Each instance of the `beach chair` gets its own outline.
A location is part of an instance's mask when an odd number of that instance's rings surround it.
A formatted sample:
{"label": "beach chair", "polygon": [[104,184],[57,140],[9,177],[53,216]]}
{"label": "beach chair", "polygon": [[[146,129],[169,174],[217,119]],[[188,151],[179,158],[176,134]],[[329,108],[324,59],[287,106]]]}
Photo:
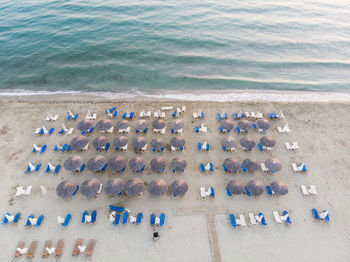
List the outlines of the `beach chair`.
{"label": "beach chair", "polygon": [[204,187],[201,187],[200,190],[200,194],[201,198],[206,198],[207,195]]}
{"label": "beach chair", "polygon": [[164,226],[165,222],[165,214],[163,213],[160,214],[160,219],[159,226]]}
{"label": "beach chair", "polygon": [[243,164],[242,162],[241,166],[242,172],[245,173],[247,172],[247,170]]}
{"label": "beach chair", "polygon": [[308,196],[309,194],[309,193],[306,186],[305,185],[301,185],[301,190],[303,194],[304,195]]}
{"label": "beach chair", "polygon": [[291,146],[292,149],[295,150],[299,150],[300,149],[298,143],[299,142],[293,142],[293,144]]}
{"label": "beach chair", "polygon": [[65,219],[62,225],[63,227],[67,227],[69,225],[72,215],[71,214],[67,214]]}
{"label": "beach chair", "polygon": [[321,214],[319,216],[321,217],[319,218],[325,221],[328,222],[330,221],[329,214],[328,210],[323,210]]}
{"label": "beach chair", "polygon": [[226,186],[226,190],[227,196],[232,197],[232,193],[229,191],[227,187]]}
{"label": "beach chair", "polygon": [[136,220],[135,224],[136,222],[136,225],[139,225],[142,221],[143,215],[144,214],[140,212],[140,213],[137,214]]}
{"label": "beach chair", "polygon": [[30,162],[29,161],[28,166],[25,172],[25,173],[29,173],[35,170],[35,166]]}
{"label": "beach chair", "polygon": [[[81,253],[81,249],[84,245],[83,244],[83,239],[79,238],[78,238],[75,243],[72,253],[72,256],[76,256],[80,254]],[[85,252],[85,247],[84,250]]]}
{"label": "beach chair", "polygon": [[251,194],[245,185],[245,189],[246,195],[250,197],[251,195]]}
{"label": "beach chair", "polygon": [[265,163],[261,163],[260,166],[261,164],[261,169],[264,173],[268,173],[269,169],[266,167]]}
{"label": "beach chair", "polygon": [[61,240],[58,240],[55,250],[55,256],[58,258],[62,256],[63,252],[64,244],[64,240],[60,239]]}
{"label": "beach chair", "polygon": [[274,193],[269,185],[267,186],[266,187],[267,194],[270,196],[273,196],[274,194]]}
{"label": "beach chair", "polygon": [[128,212],[124,212],[122,218],[122,224],[124,225],[128,223],[129,213]]}
{"label": "beach chair", "polygon": [[264,216],[263,213],[260,212],[260,214],[259,212],[257,218],[256,216],[257,219],[262,225],[267,226],[267,224]]}
{"label": "beach chair", "polygon": [[258,150],[262,152],[263,150],[264,152],[264,149],[261,143],[258,143]]}
{"label": "beach chair", "polygon": [[14,254],[15,259],[17,257],[23,256],[22,255],[27,253],[28,252],[28,248],[25,248],[25,242],[23,241],[19,241],[17,245],[16,250]]}
{"label": "beach chair", "polygon": [[88,256],[92,256],[97,241],[95,239],[91,239],[88,244],[85,251],[85,255]]}
{"label": "beach chair", "polygon": [[155,224],[156,217],[154,213],[153,212],[150,216],[150,225],[152,226],[156,225]]}
{"label": "beach chair", "polygon": [[281,220],[282,220],[289,224],[293,224],[292,223],[290,219],[289,214],[287,211],[283,211],[283,216],[281,216]]}
{"label": "beach chair", "polygon": [[37,246],[38,246],[38,242],[39,241],[35,240],[33,241],[32,241],[28,249],[27,256],[29,258],[33,258],[35,254]]}
{"label": "beach chair", "polygon": [[247,225],[245,218],[246,217],[242,214],[240,214],[239,217],[240,218],[236,220],[237,225],[240,226],[246,227]]}
{"label": "beach chair", "polygon": [[44,245],[44,248],[42,252],[42,256],[43,258],[47,258],[48,256],[54,252],[55,252],[55,248],[53,247],[52,246],[52,240],[47,240]]}
{"label": "beach chair", "polygon": [[285,144],[286,148],[288,151],[292,151],[293,150],[289,142],[286,142]]}
{"label": "beach chair", "polygon": [[121,213],[116,213],[114,221],[114,225],[119,225],[121,217]]}
{"label": "beach chair", "polygon": [[95,210],[93,210],[91,214],[91,223],[95,223],[97,218],[97,211]]}
{"label": "beach chair", "polygon": [[40,161],[36,166],[34,171],[36,172],[40,171],[41,165],[42,165]]}
{"label": "beach chair", "polygon": [[277,211],[273,211],[273,214],[276,222],[280,224],[284,222],[282,221],[280,216],[278,212]]}
{"label": "beach chair", "polygon": [[314,185],[310,185],[308,191],[309,193],[313,195],[317,195],[317,193],[316,186]]}
{"label": "beach chair", "polygon": [[33,132],[35,136],[38,136],[40,132],[41,129],[40,128],[36,128],[34,132]]}
{"label": "beach chair", "polygon": [[229,218],[231,226],[234,228],[237,226],[236,221],[234,214],[229,214]]}

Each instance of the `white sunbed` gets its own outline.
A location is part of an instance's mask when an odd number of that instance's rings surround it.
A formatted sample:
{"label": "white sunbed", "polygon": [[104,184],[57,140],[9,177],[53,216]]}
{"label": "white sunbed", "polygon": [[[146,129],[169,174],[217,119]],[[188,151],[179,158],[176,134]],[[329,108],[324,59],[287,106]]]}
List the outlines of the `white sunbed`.
{"label": "white sunbed", "polygon": [[279,223],[283,223],[283,221],[282,221],[280,216],[278,212],[277,211],[273,211],[273,214],[276,222]]}
{"label": "white sunbed", "polygon": [[193,119],[196,120],[198,119],[198,117],[197,113],[194,112],[193,115]]}
{"label": "white sunbed", "polygon": [[236,223],[240,226],[246,227],[247,225],[245,218],[245,216],[241,214],[239,215],[239,219],[236,219]]}
{"label": "white sunbed", "polygon": [[181,111],[184,113],[186,110],[186,106],[182,106]]}
{"label": "white sunbed", "polygon": [[47,193],[47,189],[42,185],[40,185],[40,188],[42,192],[42,194],[46,194]]}
{"label": "white sunbed", "polygon": [[291,163],[293,170],[293,171],[297,173],[301,171],[300,170],[297,165],[296,163]]}
{"label": "white sunbed", "polygon": [[124,145],[126,146],[120,147],[120,150],[126,151],[128,147],[128,144]]}
{"label": "white sunbed", "polygon": [[245,112],[245,115],[247,119],[250,119],[250,113],[249,112]]}
{"label": "white sunbed", "polygon": [[97,190],[97,194],[101,193],[103,185],[101,182],[98,192]]}
{"label": "white sunbed", "polygon": [[323,212],[319,214],[320,217],[323,221],[327,216],[329,212],[328,211],[328,210],[324,210]]}
{"label": "white sunbed", "polygon": [[299,150],[298,142],[293,142],[292,146],[291,146],[293,150]]}
{"label": "white sunbed", "polygon": [[173,108],[173,106],[163,106],[162,105],[161,110],[172,110]]}
{"label": "white sunbed", "polygon": [[284,129],[278,126],[277,129],[279,133],[284,133]]}
{"label": "white sunbed", "polygon": [[45,126],[42,126],[43,132],[46,136],[48,133],[49,133]]}
{"label": "white sunbed", "polygon": [[74,129],[72,126],[66,133],[66,135],[71,135],[73,133]]}
{"label": "white sunbed", "polygon": [[34,135],[39,135],[41,129],[40,128],[36,128],[34,132]]}
{"label": "white sunbed", "polygon": [[206,198],[207,195],[204,187],[201,187],[200,190],[200,194],[202,198]]}
{"label": "white sunbed", "polygon": [[109,221],[112,223],[114,223],[115,219],[115,216],[116,212],[114,211],[112,211],[109,216]]}
{"label": "white sunbed", "polygon": [[137,223],[136,222],[136,220],[137,218],[131,215],[129,217],[129,222],[133,224]]}
{"label": "white sunbed", "polygon": [[310,194],[317,195],[317,193],[316,186],[314,185],[310,185],[308,191]]}
{"label": "white sunbed", "polygon": [[306,185],[301,185],[301,189],[303,194],[304,195],[308,196],[309,194],[308,190],[307,189]]}
{"label": "white sunbed", "polygon": [[279,119],[284,119],[284,115],[282,111],[282,109],[277,116]]}
{"label": "white sunbed", "polygon": [[49,170],[52,171],[55,169],[55,165],[54,167],[51,163],[48,163]]}
{"label": "white sunbed", "polygon": [[85,223],[90,223],[92,218],[91,217],[90,215],[85,215]]}
{"label": "white sunbed", "polygon": [[283,216],[280,216],[280,220],[283,221],[287,221],[287,220],[289,216],[289,214],[287,214]]}
{"label": "white sunbed", "polygon": [[38,151],[42,150],[40,149],[42,148],[35,144],[33,145],[35,150]]}
{"label": "white sunbed", "polygon": [[139,116],[139,118],[145,118],[146,116],[145,110],[141,110],[143,111],[140,111]]}
{"label": "white sunbed", "polygon": [[160,118],[165,119],[165,112],[161,112]]}
{"label": "white sunbed", "polygon": [[173,146],[171,146],[171,151],[174,152],[176,151],[176,148]]}
{"label": "white sunbed", "polygon": [[65,220],[65,219],[59,216],[57,216],[57,223],[59,224],[63,224]]}
{"label": "white sunbed", "polygon": [[285,144],[288,151],[292,151],[292,148],[289,142],[286,142]]}
{"label": "white sunbed", "polygon": [[24,194],[26,195],[24,196],[29,196],[31,192],[32,188],[31,184],[30,186],[27,186],[27,188]]}
{"label": "white sunbed", "polygon": [[283,131],[287,133],[291,133],[291,131],[288,124],[285,124],[284,129],[283,127]]}
{"label": "white sunbed", "polygon": [[265,163],[261,163],[260,166],[261,164],[261,170],[265,173],[266,173],[270,170],[266,167]]}
{"label": "white sunbed", "polygon": [[255,217],[253,213],[249,213],[248,216],[249,214],[250,223],[253,225],[257,225],[257,222]]}
{"label": "white sunbed", "polygon": [[256,115],[255,112],[251,112],[251,119],[254,120],[256,119]]}
{"label": "white sunbed", "polygon": [[151,116],[151,111],[147,111],[146,113],[146,117],[150,118]]}
{"label": "white sunbed", "polygon": [[88,144],[82,149],[83,152],[84,150],[84,152],[88,150]]}
{"label": "white sunbed", "polygon": [[147,150],[147,143],[145,146],[140,149],[140,151],[144,151],[143,152]]}
{"label": "white sunbed", "polygon": [[18,197],[22,195],[26,192],[22,186],[20,186],[16,188],[16,194],[13,196]]}
{"label": "white sunbed", "polygon": [[160,112],[154,112],[154,118],[159,118],[160,116]]}
{"label": "white sunbed", "polygon": [[108,135],[109,134],[112,134],[114,129],[113,125],[109,130],[107,130]]}
{"label": "white sunbed", "polygon": [[178,134],[182,134],[183,130],[182,128],[178,130],[173,131]]}
{"label": "white sunbed", "polygon": [[262,119],[263,118],[263,114],[262,113],[258,111],[256,117],[258,119]]}

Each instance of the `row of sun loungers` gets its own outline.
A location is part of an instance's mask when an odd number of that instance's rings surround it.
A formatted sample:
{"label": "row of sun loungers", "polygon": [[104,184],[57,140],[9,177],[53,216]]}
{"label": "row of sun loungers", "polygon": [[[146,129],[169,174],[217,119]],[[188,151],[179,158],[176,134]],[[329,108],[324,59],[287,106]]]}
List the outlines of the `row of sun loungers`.
{"label": "row of sun loungers", "polygon": [[38,136],[41,135],[49,135],[53,134],[53,133],[55,129],[53,127],[48,130],[47,129],[45,126],[40,127],[42,128],[36,128],[35,132],[34,130],[34,135]]}
{"label": "row of sun loungers", "polygon": [[194,130],[195,130],[196,133],[207,133],[208,131],[207,127],[202,123],[201,126],[195,126]]}
{"label": "row of sun loungers", "polygon": [[298,143],[299,142],[293,142],[289,143],[291,142],[286,142],[285,145],[287,150],[290,151],[295,151],[300,149]]}
{"label": "row of sun loungers", "polygon": [[288,124],[284,124],[286,125],[282,128],[283,127],[277,127],[278,132],[281,133],[289,133],[287,134],[291,133],[291,131]]}
{"label": "row of sun loungers", "polygon": [[57,121],[59,116],[57,113],[55,116],[52,116],[48,111],[47,113],[47,117],[43,120],[46,121]]}
{"label": "row of sun loungers", "polygon": [[207,190],[205,187],[200,187],[200,195],[202,199],[210,198],[214,198],[215,197],[215,193],[214,188],[210,186],[210,188],[209,186]]}
{"label": "row of sun loungers", "polygon": [[[248,226],[245,217],[245,215],[241,214],[238,215],[239,218],[237,219],[234,214],[229,214],[229,219],[231,226],[235,228],[235,227],[239,226],[246,227]],[[263,213],[259,213],[256,215],[252,213],[250,213],[248,214],[250,222],[250,223],[255,226],[255,225],[260,224],[264,226],[267,226],[267,224],[264,216]]]}
{"label": "row of sun loungers", "polygon": [[[84,240],[80,238],[76,240],[72,253],[72,256],[77,256],[81,253],[85,253],[86,256],[92,256],[93,252],[96,245],[96,239],[90,239],[87,245],[84,245]],[[56,257],[61,257],[63,253],[64,244],[64,240],[58,240],[56,246],[53,246],[52,240],[46,240],[41,255],[43,258],[47,258],[51,255],[54,255]],[[20,257],[25,254],[29,258],[34,258],[36,250],[38,245],[38,240],[33,240],[28,248],[25,247],[25,241],[19,241],[17,245],[16,250],[13,257]]]}

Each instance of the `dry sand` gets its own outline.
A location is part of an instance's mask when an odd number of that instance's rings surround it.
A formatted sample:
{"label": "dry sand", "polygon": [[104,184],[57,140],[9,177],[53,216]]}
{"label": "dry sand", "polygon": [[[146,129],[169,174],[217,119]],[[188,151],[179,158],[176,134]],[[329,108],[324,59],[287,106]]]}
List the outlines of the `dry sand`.
{"label": "dry sand", "polygon": [[[46,240],[53,240],[54,246],[58,239],[64,239],[65,245],[61,261],[84,261],[88,259],[82,254],[71,259],[71,254],[76,238],[83,238],[86,242],[92,238],[97,240],[95,251],[90,261],[281,261],[348,261],[350,257],[349,221],[350,213],[349,175],[350,165],[349,157],[350,103],[299,103],[229,102],[225,103],[164,101],[160,103],[141,98],[130,101],[109,103],[91,99],[91,103],[73,102],[75,98],[64,96],[49,103],[50,98],[41,103],[37,97],[20,102],[3,100],[0,104],[0,170],[2,177],[0,192],[1,218],[5,212],[22,211],[22,218],[18,225],[1,225],[0,251],[0,261],[11,261],[18,241],[25,240],[28,247],[32,240],[38,240],[39,244],[33,262],[42,260],[41,253]],[[141,178],[147,182],[161,177],[169,183],[179,178],[185,179],[189,185],[189,192],[184,199],[174,199],[169,196],[159,199],[151,198],[146,190],[140,198],[134,199],[122,198],[121,203],[133,213],[144,212],[144,219],[140,226],[129,225],[113,227],[108,220],[108,205],[119,203],[102,193],[95,199],[87,200],[80,194],[68,201],[56,197],[55,188],[62,179],[71,179],[79,183],[88,178],[97,177],[104,182],[113,177],[129,178],[137,176],[128,170],[123,175],[112,175],[108,171],[102,174],[94,174],[87,170],[82,174],[72,174],[62,169],[58,175],[48,175],[43,172],[48,162],[61,163],[73,153],[56,153],[52,151],[55,142],[68,142],[78,133],[76,129],[71,137],[58,135],[57,131],[63,121],[68,128],[77,124],[64,121],[68,109],[80,113],[80,120],[88,110],[99,113],[97,121],[107,117],[103,111],[116,104],[120,113],[129,110],[138,113],[142,109],[155,111],[164,105],[187,106],[187,111],[182,118],[185,122],[184,136],[186,144],[184,153],[152,153],[149,148],[142,156],[148,164],[152,158],[161,155],[169,162],[176,156],[181,156],[188,160],[187,170],[181,175],[171,174],[169,164],[164,175],[151,173],[149,166]],[[224,153],[221,149],[221,140],[224,135],[218,133],[216,113],[224,111],[231,114],[240,110],[264,112],[284,110],[286,120],[274,121],[268,134],[277,139],[277,146],[270,152],[259,152],[256,148],[249,154],[240,148],[234,153]],[[289,187],[289,193],[283,197],[268,197],[266,193],[257,199],[244,196],[227,198],[224,187],[231,177],[245,183],[254,177],[267,184],[274,180],[284,181]],[[262,162],[272,156],[279,158],[284,165],[282,171],[271,176],[262,173],[229,175],[223,172],[222,163],[224,158],[232,155],[243,161],[246,157],[252,157]],[[247,214],[262,211],[268,223],[268,227],[251,226],[246,216],[249,227],[232,229],[228,222],[228,212]],[[149,225],[149,214],[166,212],[166,226],[160,230],[160,240],[152,241],[152,229]],[[202,121],[192,121],[192,112],[200,110],[206,112],[205,124],[210,129],[208,134],[195,134],[192,129]],[[276,224],[273,219],[272,210],[289,210],[293,224],[288,226]],[[331,223],[316,222],[310,213],[313,207],[320,209],[329,209]],[[44,224],[39,228],[25,228],[24,223],[30,214],[45,215]],[[84,209],[99,211],[96,225],[81,224],[81,215]],[[18,185],[33,185],[32,194],[26,198],[10,200]],[[210,185],[216,189],[216,197],[212,200],[200,200],[198,187]],[[32,134],[35,128],[43,125],[57,128],[52,136],[36,137]],[[315,184],[319,194],[315,197],[303,197],[300,188],[301,184]],[[28,175],[23,174],[28,161],[41,161],[43,165],[40,172]],[[199,173],[199,163],[210,160],[214,163],[215,170],[212,176]],[[309,169],[308,174],[295,174],[289,164],[295,161],[304,161]],[[57,225],[57,215],[63,216],[69,212],[73,217],[69,227],[65,229]],[[33,143],[48,143],[48,151],[42,155],[32,153]],[[212,148],[208,153],[196,152],[196,142],[208,140]],[[283,143],[288,141],[298,141],[301,151],[288,153]],[[59,120],[51,124],[43,123],[47,111],[60,115]],[[292,131],[290,135],[279,135],[275,127],[288,123]],[[116,154],[122,154],[128,159],[136,154],[130,150],[120,153],[111,150],[104,154],[107,159]],[[78,153],[87,161],[96,152],[91,145],[86,153]],[[249,135],[257,142],[262,135],[251,131]],[[168,130],[163,136],[168,143],[172,136]],[[40,190],[40,185],[44,185],[48,191],[44,196]],[[157,136],[149,132],[146,136],[148,141]],[[166,120],[169,127],[172,120],[169,112]],[[136,134],[133,129],[129,136],[129,143]],[[95,133],[88,138],[90,142],[99,135]],[[51,261],[55,259],[51,256],[46,260]],[[109,136],[110,142],[116,134]],[[232,134],[238,140],[240,135]],[[19,261],[28,259],[23,257]]]}

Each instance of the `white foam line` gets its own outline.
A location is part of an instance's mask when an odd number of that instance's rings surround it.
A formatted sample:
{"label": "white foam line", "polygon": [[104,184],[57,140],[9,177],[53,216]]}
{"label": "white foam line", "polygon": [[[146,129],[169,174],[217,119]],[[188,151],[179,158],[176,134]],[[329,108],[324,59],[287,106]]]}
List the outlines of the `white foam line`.
{"label": "white foam line", "polygon": [[156,92],[156,91],[145,92],[134,90],[127,92],[100,92],[78,91],[41,91],[19,90],[5,90],[0,92],[0,96],[39,96],[62,95],[83,95],[100,97],[104,97],[110,99],[126,99],[136,97],[144,97],[158,99],[163,99],[189,101],[225,102],[236,101],[258,101],[281,102],[350,102],[350,93],[320,92],[288,91],[272,91],[250,90],[229,91],[225,90],[207,90],[201,91],[197,90],[193,91],[160,91]]}

